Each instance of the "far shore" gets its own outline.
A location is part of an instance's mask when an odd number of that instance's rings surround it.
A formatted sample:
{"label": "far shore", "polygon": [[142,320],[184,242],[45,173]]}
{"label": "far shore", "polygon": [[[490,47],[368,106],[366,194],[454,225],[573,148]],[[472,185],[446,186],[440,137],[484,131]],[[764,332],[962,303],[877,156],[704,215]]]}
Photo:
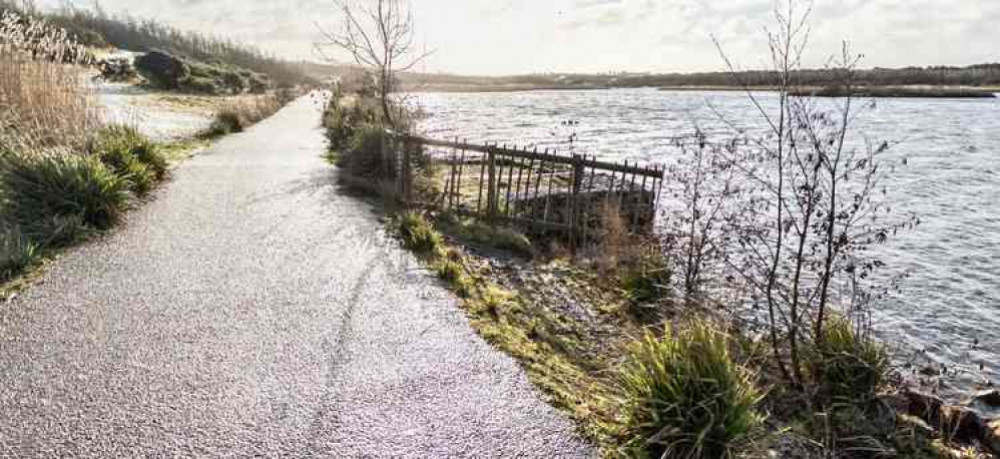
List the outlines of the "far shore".
{"label": "far shore", "polygon": [[[706,85],[631,87],[633,86],[580,85],[500,84],[412,84],[405,88],[407,92],[422,93],[493,93],[547,91],[585,91],[623,89],[654,88],[663,91],[742,91],[749,90],[757,92],[774,91],[775,87],[763,86],[753,86],[746,88],[738,86]],[[920,86],[893,86],[859,87],[852,91],[854,96],[880,98],[950,98],[973,99],[995,98],[1000,91],[1000,87],[974,87],[918,85]],[[843,90],[818,86],[803,86],[792,89],[792,94],[802,96],[829,97],[843,97],[845,94]]]}

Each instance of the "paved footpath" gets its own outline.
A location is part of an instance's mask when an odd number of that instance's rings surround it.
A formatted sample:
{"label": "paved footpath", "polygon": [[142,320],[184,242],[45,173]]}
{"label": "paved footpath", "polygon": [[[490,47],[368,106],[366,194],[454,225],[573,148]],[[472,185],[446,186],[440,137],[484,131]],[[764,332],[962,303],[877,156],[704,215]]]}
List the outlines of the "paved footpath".
{"label": "paved footpath", "polygon": [[456,302],[416,261],[387,237],[370,204],[346,194],[336,185],[336,172],[320,158],[324,145],[317,104],[307,96],[242,134],[223,139],[205,153],[183,164],[152,202],[131,214],[124,228],[62,256],[23,296],[0,306],[0,457],[165,457],[590,457],[595,451],[575,435],[572,424],[544,402],[513,360],[490,347],[473,332]]}

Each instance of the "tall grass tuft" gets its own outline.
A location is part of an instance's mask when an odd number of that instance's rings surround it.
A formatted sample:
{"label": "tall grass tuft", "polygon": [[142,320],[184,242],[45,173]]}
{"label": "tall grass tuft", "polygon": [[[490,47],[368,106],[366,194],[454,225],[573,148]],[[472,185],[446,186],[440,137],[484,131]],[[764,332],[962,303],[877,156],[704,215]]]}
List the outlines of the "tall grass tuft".
{"label": "tall grass tuft", "polygon": [[38,247],[17,228],[11,227],[0,227],[0,283],[9,280],[33,263],[38,255]]}
{"label": "tall grass tuft", "polygon": [[668,327],[661,338],[650,333],[632,345],[630,355],[621,372],[621,383],[626,402],[624,452],[635,457],[705,458],[732,458],[736,450],[763,420],[754,408],[762,396],[751,372],[734,362],[729,353],[729,337],[709,322],[695,321],[675,333]]}
{"label": "tall grass tuft", "polygon": [[852,321],[842,317],[832,317],[823,329],[822,342],[813,344],[807,351],[807,363],[819,390],[820,402],[827,405],[847,402],[862,405],[873,400],[884,383],[890,370],[890,359],[884,346],[870,338],[865,332],[856,328]]}
{"label": "tall grass tuft", "polygon": [[19,225],[27,236],[43,245],[69,243],[82,232],[89,230],[106,230],[118,222],[130,199],[129,182],[116,174],[95,157],[84,155],[48,154],[35,156],[7,155],[0,164],[0,194],[4,200],[3,214],[14,224]]}
{"label": "tall grass tuft", "polygon": [[118,175],[129,182],[131,190],[139,196],[145,195],[155,186],[156,182],[165,178],[168,169],[168,162],[153,142],[133,128],[122,125],[110,125],[98,131],[90,144],[89,149],[90,153],[98,158]]}
{"label": "tall grass tuft", "polygon": [[216,112],[213,122],[203,137],[213,137],[242,132],[247,128],[260,121],[269,117],[277,112],[287,101],[275,94],[267,94],[254,96],[244,96],[226,103]]}
{"label": "tall grass tuft", "polygon": [[405,247],[418,253],[423,254],[438,254],[442,251],[443,241],[442,236],[435,230],[430,222],[417,212],[407,212],[401,216],[399,220],[398,229],[403,241]]}

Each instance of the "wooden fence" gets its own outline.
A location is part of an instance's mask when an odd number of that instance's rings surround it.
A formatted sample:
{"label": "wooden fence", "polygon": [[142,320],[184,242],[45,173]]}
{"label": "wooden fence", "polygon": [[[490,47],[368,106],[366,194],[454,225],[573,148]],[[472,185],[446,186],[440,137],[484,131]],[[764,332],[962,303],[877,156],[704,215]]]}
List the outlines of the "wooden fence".
{"label": "wooden fence", "polygon": [[436,183],[439,192],[431,193],[430,202],[417,203],[495,222],[509,223],[528,228],[537,233],[562,233],[573,247],[596,236],[606,223],[607,216],[617,214],[630,232],[645,233],[653,227],[657,205],[663,185],[664,171],[661,167],[646,167],[636,164],[607,162],[583,155],[562,155],[497,145],[480,145],[456,141],[452,142],[407,135],[391,135],[392,142],[402,142],[399,188],[407,203],[414,203],[427,193],[414,193],[414,188]]}

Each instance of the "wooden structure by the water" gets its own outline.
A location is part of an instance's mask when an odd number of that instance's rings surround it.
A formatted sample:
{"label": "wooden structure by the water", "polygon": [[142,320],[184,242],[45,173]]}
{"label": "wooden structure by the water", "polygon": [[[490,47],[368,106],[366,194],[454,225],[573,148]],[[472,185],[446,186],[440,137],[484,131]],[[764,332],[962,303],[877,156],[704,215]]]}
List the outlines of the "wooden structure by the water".
{"label": "wooden structure by the water", "polygon": [[652,228],[657,204],[663,181],[663,168],[601,161],[594,157],[579,155],[565,155],[498,145],[479,145],[466,142],[446,141],[415,136],[395,136],[395,140],[404,143],[400,189],[407,202],[413,201],[414,163],[410,153],[414,144],[422,145],[424,153],[420,160],[432,162],[422,169],[433,171],[430,180],[443,182],[443,188],[434,201],[422,204],[495,222],[506,222],[528,227],[536,232],[565,234],[572,245],[577,244],[595,236],[604,223],[601,219],[611,211],[616,212],[631,232],[642,233]]}

